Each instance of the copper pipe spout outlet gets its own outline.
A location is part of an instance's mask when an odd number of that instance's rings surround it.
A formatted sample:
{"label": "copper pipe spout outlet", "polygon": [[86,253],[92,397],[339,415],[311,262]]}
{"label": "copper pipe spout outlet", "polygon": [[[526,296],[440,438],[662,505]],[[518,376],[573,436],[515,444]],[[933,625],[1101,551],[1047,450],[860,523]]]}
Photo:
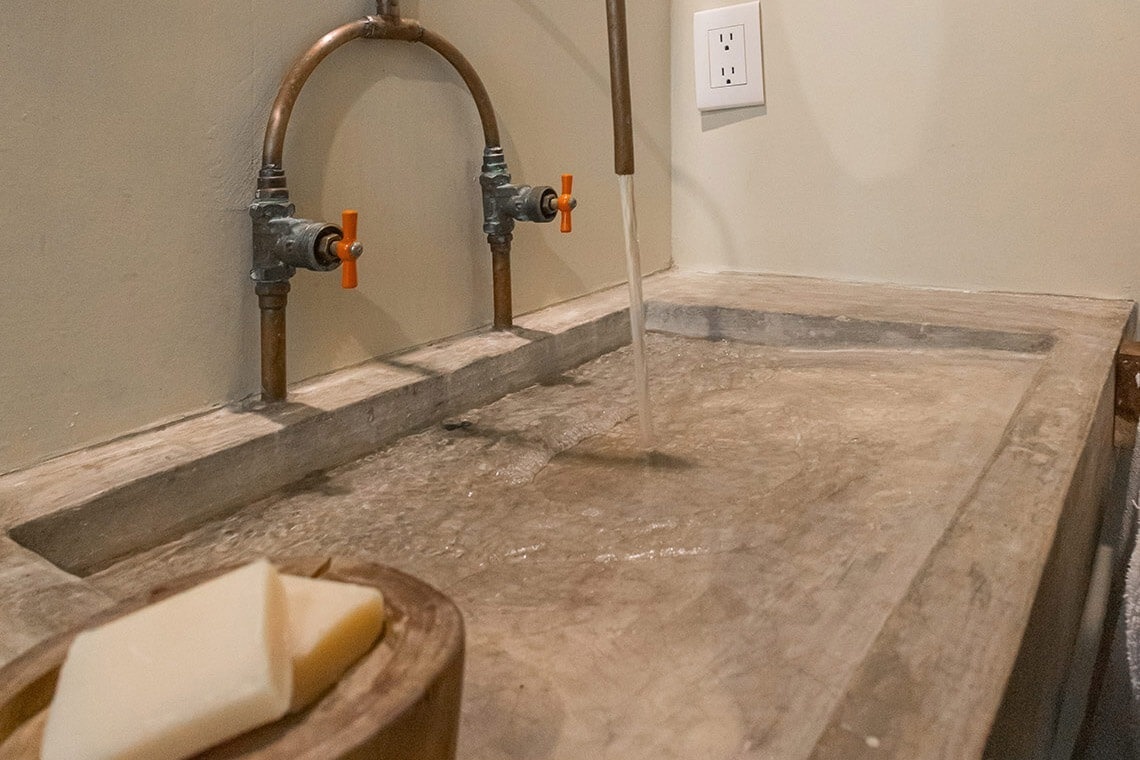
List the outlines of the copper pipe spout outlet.
{"label": "copper pipe spout outlet", "polygon": [[633,175],[635,170],[633,134],[633,125],[629,65],[627,22],[625,0],[607,0],[607,13],[610,71],[615,163],[615,173],[619,175]]}

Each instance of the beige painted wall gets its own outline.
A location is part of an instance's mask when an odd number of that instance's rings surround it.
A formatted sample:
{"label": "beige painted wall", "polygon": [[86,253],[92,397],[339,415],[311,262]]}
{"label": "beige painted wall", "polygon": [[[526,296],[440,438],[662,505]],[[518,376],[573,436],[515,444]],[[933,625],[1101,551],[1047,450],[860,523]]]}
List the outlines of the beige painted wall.
{"label": "beige painted wall", "polygon": [[[77,3],[66,7],[30,0],[9,0],[0,29],[0,224],[5,272],[0,281],[0,472],[251,394],[257,389],[257,310],[249,283],[249,223],[247,214],[266,116],[281,76],[293,58],[325,31],[375,8],[366,0],[256,0],[247,3],[157,2]],[[338,275],[298,274],[290,302],[290,362],[293,381],[489,323],[491,306],[489,254],[482,238],[477,176],[482,143],[475,110],[455,73],[426,47],[358,41],[331,56],[314,75],[300,101],[284,157],[300,215],[337,220],[342,206],[359,208],[366,252],[358,292],[342,292]],[[612,167],[604,4],[517,0],[465,3],[405,0],[403,10],[453,41],[478,68],[497,106],[507,153],[516,181],[555,185],[561,171],[573,171],[581,204],[573,236],[560,236],[555,226],[519,226],[515,250],[515,310],[525,312],[624,280],[618,198]],[[668,48],[669,8],[658,0],[630,0],[645,270],[667,267],[670,241]]]}
{"label": "beige painted wall", "polygon": [[993,2],[986,0],[921,0],[900,3],[763,0],[767,106],[703,116],[694,109],[691,12],[728,3],[717,0],[674,0],[673,31],[674,258],[680,268],[759,271],[970,289],[994,289],[1140,298],[1140,44],[1140,5],[1135,3]]}

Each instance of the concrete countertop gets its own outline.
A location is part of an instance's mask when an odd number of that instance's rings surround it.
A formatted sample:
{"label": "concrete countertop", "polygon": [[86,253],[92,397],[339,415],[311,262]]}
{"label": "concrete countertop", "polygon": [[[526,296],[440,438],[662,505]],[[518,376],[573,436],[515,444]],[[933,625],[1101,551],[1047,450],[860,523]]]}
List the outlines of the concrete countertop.
{"label": "concrete countertop", "polygon": [[[947,292],[791,278],[671,273],[646,280],[650,327],[667,333],[742,341],[742,349],[712,342],[701,367],[753,366],[741,382],[778,395],[740,407],[740,419],[754,424],[755,441],[736,451],[763,478],[765,456],[799,462],[793,492],[778,491],[706,519],[721,532],[691,524],[661,501],[661,546],[634,532],[626,544],[583,546],[598,518],[565,517],[574,507],[542,491],[535,504],[559,503],[555,513],[504,513],[514,496],[492,499],[475,524],[444,489],[398,499],[389,490],[394,456],[423,462],[431,445],[463,451],[434,475],[459,482],[465,465],[483,464],[505,472],[536,457],[542,462],[522,482],[577,477],[563,465],[577,456],[624,469],[613,485],[622,490],[648,466],[620,455],[629,433],[628,390],[610,358],[568,373],[568,369],[626,341],[621,288],[524,316],[513,334],[473,334],[299,384],[287,409],[229,408],[0,477],[0,524],[64,554],[88,537],[121,531],[128,560],[76,548],[81,579],[4,536],[0,542],[0,663],[163,577],[258,553],[366,553],[420,575],[453,596],[470,617],[471,643],[465,734],[470,757],[581,757],[622,748],[622,757],[690,757],[666,738],[697,724],[668,725],[674,714],[721,720],[727,757],[902,758],[980,757],[996,715],[1007,759],[1035,744],[1061,676],[1057,656],[1071,644],[1071,618],[1079,613],[1111,450],[1114,351],[1131,317],[1131,303],[1060,297]],[[559,583],[612,589],[606,612],[616,622],[640,607],[659,615],[682,615],[684,600],[714,606],[696,614],[691,651],[658,642],[672,663],[647,685],[677,683],[671,697],[634,710],[628,694],[608,707],[627,719],[609,724],[587,694],[564,691],[585,673],[563,669],[564,686],[530,670],[568,646],[632,648],[637,627],[568,628],[543,646],[533,622],[575,618],[600,601],[552,603],[520,582],[527,577],[573,592]],[[777,678],[786,688],[760,689],[766,678],[736,648],[709,649],[699,641],[729,634],[745,646],[766,613],[793,614],[810,587],[825,627],[802,625],[794,636],[821,671]],[[569,395],[497,401],[496,449],[436,429],[227,517],[237,508],[308,472],[351,461],[399,437],[539,381],[563,383]],[[564,720],[555,735],[529,735],[504,712],[504,678],[547,691],[514,697],[594,718],[593,725]],[[755,687],[721,707],[731,715],[684,712],[685,692],[701,682],[680,657],[709,654],[710,677],[722,686],[733,679]],[[875,524],[916,537],[906,550],[883,546],[874,566],[856,553],[843,577],[835,575],[839,548],[870,547]],[[797,585],[779,593],[749,584],[746,567],[761,574],[774,552],[799,545],[784,579]],[[929,472],[930,504],[908,522],[889,510],[901,482],[915,483]],[[661,463],[697,463],[670,488],[700,488],[705,451],[665,441]],[[262,490],[243,491],[215,510],[188,484],[215,481],[229,488],[252,469]],[[736,530],[740,570],[716,554],[659,554],[663,550],[713,546]],[[793,504],[851,512],[845,535],[796,513]],[[466,556],[439,546],[440,529],[491,534]],[[646,552],[691,578],[649,576],[651,565],[597,560]],[[679,591],[678,608],[628,595],[629,583]],[[158,541],[129,535],[122,513],[155,520]],[[738,629],[715,606],[756,594]],[[699,400],[678,390],[677,418],[699,427]],[[807,469],[790,441],[814,435],[822,451]],[[836,441],[835,424],[881,442],[879,449]],[[1033,698],[1002,703],[1011,671]],[[527,556],[527,530],[546,535],[547,554]],[[660,363],[679,351],[676,337],[654,342]],[[622,730],[639,730],[640,720],[650,729],[635,747],[622,745]],[[686,597],[696,578],[726,597]],[[1026,631],[1038,640],[1040,656],[1018,654]],[[761,531],[752,514],[788,514]],[[160,519],[166,509],[194,511],[190,520]],[[562,410],[536,419],[524,403]],[[608,385],[616,402],[590,406]],[[836,624],[850,635],[847,646],[835,643]],[[824,486],[831,481],[847,498],[839,503]],[[645,519],[632,506],[622,520]],[[542,718],[516,705],[517,717]],[[698,628],[703,619],[728,628]],[[539,387],[517,396],[558,391]]]}

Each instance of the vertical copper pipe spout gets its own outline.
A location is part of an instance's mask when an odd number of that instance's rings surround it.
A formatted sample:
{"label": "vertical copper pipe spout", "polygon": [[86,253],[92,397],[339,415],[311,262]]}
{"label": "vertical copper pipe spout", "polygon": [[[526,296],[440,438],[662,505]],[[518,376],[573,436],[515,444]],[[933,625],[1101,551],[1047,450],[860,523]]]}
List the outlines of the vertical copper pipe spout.
{"label": "vertical copper pipe spout", "polygon": [[399,0],[377,0],[377,14],[382,18],[388,21],[398,21],[400,18],[400,13]]}
{"label": "vertical copper pipe spout", "polygon": [[614,143],[615,171],[618,175],[633,175],[635,170],[631,95],[629,71],[628,39],[625,0],[607,0],[607,9]]}
{"label": "vertical copper pipe spout", "polygon": [[511,262],[512,234],[494,235],[487,237],[492,254],[493,288],[493,327],[497,330],[507,330],[513,326],[512,294],[511,287]]}
{"label": "vertical copper pipe spout", "polygon": [[286,396],[286,313],[287,297],[290,287],[289,282],[260,284],[256,287],[261,318],[261,376],[262,400],[269,402],[283,401]]}

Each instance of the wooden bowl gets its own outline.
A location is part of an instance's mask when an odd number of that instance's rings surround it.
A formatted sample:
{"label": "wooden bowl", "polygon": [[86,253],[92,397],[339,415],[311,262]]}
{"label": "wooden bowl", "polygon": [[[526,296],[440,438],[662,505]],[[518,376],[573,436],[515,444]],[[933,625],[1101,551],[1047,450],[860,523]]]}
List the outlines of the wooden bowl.
{"label": "wooden bowl", "polygon": [[[464,629],[460,612],[448,598],[419,580],[388,567],[334,558],[273,560],[283,572],[377,587],[384,595],[387,619],[382,639],[310,708],[242,735],[196,756],[197,760],[232,758],[267,760],[325,760],[347,758],[374,758],[378,760],[453,760],[456,752],[464,656]],[[46,640],[0,670],[0,760],[38,760],[45,719],[60,667],[77,630]],[[94,627],[233,569],[237,564],[181,578],[121,603],[91,619],[82,628]]]}

